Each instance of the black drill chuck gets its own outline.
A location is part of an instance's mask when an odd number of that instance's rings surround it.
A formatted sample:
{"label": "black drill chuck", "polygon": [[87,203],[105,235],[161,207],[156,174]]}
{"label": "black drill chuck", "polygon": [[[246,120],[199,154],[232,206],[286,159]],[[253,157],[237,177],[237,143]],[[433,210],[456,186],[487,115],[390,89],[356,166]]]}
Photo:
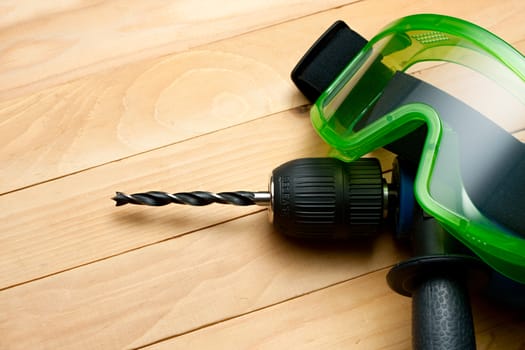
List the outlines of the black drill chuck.
{"label": "black drill chuck", "polygon": [[304,238],[331,238],[336,239],[370,235],[376,233],[382,220],[387,203],[387,187],[382,177],[380,165],[376,158],[363,158],[350,163],[331,158],[306,158],[290,161],[280,166],[273,171],[271,184],[272,192],[272,208],[273,223],[277,230],[289,236]]}
{"label": "black drill chuck", "polygon": [[256,192],[244,191],[213,193],[202,191],[171,193],[153,191],[128,195],[118,191],[113,199],[118,207],[125,204],[133,204],[153,206],[161,206],[173,203],[200,206],[216,203],[238,205],[264,205],[269,207],[269,217],[276,229],[285,235],[302,238],[339,239],[371,235],[377,233],[388,204],[388,187],[382,177],[379,161],[374,158],[364,158],[348,163],[332,158],[304,158],[285,163],[273,170],[268,192]]}

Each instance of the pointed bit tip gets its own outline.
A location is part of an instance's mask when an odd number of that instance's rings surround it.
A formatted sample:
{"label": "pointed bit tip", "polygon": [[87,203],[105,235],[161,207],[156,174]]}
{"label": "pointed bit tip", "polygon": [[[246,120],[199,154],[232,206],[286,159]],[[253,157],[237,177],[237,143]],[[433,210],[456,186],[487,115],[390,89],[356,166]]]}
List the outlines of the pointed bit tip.
{"label": "pointed bit tip", "polygon": [[115,205],[116,207],[124,205],[128,203],[128,200],[125,194],[121,192],[116,192],[116,194],[114,197],[110,198],[115,201]]}

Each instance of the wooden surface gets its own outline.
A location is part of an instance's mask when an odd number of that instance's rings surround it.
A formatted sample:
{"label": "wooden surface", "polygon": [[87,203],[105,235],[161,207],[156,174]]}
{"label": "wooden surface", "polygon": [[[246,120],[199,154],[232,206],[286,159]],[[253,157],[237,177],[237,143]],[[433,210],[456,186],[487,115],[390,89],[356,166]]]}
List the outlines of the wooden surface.
{"label": "wooden surface", "polygon": [[[270,170],[288,160],[305,156],[326,156],[328,149],[315,134],[308,120],[308,104],[291,83],[288,74],[309,45],[334,21],[341,18],[368,39],[394,18],[428,11],[462,17],[485,27],[525,51],[525,3],[516,0],[436,1],[397,0],[263,1],[60,1],[5,0],[0,3],[0,213],[0,349],[236,349],[253,348],[276,349],[405,349],[410,347],[410,300],[389,290],[384,279],[389,266],[407,257],[407,252],[396,246],[387,231],[370,245],[317,246],[288,241],[278,236],[267,222],[265,212],[255,207],[242,208],[216,205],[201,208],[174,206],[159,208],[131,207],[115,208],[110,198],[116,191],[265,190]],[[523,316],[475,296],[473,305],[479,349],[525,349]],[[393,157],[380,149],[374,153],[388,170]]]}

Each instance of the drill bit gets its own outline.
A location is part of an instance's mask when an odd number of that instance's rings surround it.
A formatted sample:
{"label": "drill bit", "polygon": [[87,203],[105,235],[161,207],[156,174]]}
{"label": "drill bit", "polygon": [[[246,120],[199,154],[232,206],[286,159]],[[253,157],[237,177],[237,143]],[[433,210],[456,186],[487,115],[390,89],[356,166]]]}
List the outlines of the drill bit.
{"label": "drill bit", "polygon": [[126,204],[130,204],[154,206],[163,206],[171,203],[198,206],[205,206],[213,203],[228,204],[240,206],[257,205],[269,205],[271,201],[271,194],[268,192],[260,192],[242,191],[214,193],[203,191],[183,192],[170,194],[170,193],[158,191],[149,191],[151,192],[138,193],[129,195],[121,192],[116,192],[116,194],[112,199],[116,202],[116,206],[121,206]]}

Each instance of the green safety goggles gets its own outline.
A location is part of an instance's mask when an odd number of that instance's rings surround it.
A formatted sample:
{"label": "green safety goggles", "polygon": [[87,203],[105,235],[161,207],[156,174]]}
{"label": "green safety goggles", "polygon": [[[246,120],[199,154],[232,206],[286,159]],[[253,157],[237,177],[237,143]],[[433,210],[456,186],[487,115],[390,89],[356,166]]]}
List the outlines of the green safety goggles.
{"label": "green safety goggles", "polygon": [[447,230],[495,270],[517,281],[525,283],[525,61],[521,53],[493,34],[471,23],[445,16],[424,14],[405,17],[391,24],[364,45],[317,99],[311,111],[312,123],[319,134],[334,150],[337,157],[347,161],[356,159],[378,148],[385,146],[418,165],[414,191],[420,206],[439,221]]}

